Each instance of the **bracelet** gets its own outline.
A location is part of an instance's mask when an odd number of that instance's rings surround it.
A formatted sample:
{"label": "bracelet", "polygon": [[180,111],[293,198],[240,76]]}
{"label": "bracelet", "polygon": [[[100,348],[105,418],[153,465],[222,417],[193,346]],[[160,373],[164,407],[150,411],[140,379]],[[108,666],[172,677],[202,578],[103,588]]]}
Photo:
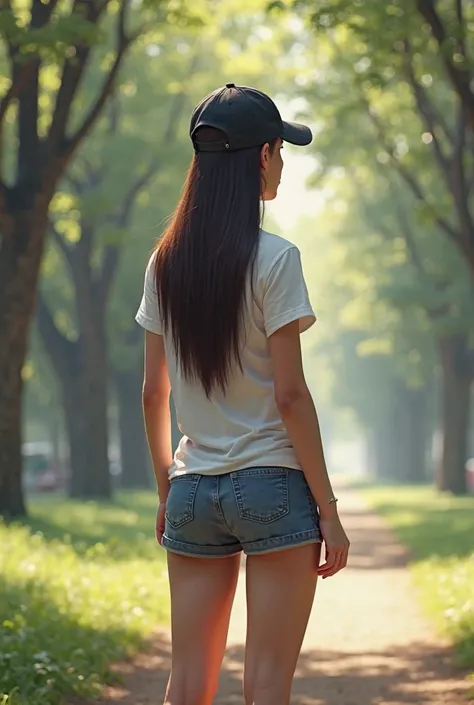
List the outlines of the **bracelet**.
{"label": "bracelet", "polygon": [[334,497],[329,500],[328,504],[336,503],[338,502],[338,498]]}

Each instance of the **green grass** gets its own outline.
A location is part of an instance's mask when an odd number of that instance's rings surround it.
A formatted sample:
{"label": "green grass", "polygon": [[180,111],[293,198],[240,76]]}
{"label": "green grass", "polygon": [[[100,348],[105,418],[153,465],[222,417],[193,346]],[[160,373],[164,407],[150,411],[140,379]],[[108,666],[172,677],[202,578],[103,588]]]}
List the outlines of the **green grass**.
{"label": "green grass", "polygon": [[32,503],[28,525],[0,525],[0,704],[5,705],[56,705],[68,694],[90,695],[95,693],[101,683],[111,679],[110,663],[142,645],[157,624],[168,620],[169,610],[164,551],[158,547],[154,538],[154,521],[157,499],[153,493],[136,493],[118,494],[116,503],[77,502],[56,498],[42,498]]}
{"label": "green grass", "polygon": [[413,559],[413,574],[422,605],[428,615],[432,617],[441,632],[448,636],[456,647],[460,663],[474,672],[474,497],[454,497],[440,494],[430,487],[387,486],[363,488],[362,492],[370,504],[377,512],[386,517],[400,539],[410,549]]}

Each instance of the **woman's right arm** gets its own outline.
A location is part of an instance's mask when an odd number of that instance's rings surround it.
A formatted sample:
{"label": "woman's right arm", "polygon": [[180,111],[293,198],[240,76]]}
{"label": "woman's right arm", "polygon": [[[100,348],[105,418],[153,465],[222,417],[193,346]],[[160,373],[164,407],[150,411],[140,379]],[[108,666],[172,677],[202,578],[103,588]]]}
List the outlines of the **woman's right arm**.
{"label": "woman's right arm", "polygon": [[275,401],[292,443],[310,489],[319,509],[321,530],[326,547],[326,562],[317,570],[322,577],[329,577],[345,567],[348,555],[349,543],[338,515],[336,502],[330,502],[334,497],[326,466],[317,414],[304,376],[300,340],[300,325],[298,319],[273,333],[268,339],[273,368],[275,391]]}

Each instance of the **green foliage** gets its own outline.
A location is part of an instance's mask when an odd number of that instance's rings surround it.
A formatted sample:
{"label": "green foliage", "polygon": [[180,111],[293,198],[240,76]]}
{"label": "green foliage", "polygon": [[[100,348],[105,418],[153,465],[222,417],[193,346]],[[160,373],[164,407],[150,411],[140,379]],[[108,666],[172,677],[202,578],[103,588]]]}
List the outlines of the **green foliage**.
{"label": "green foliage", "polygon": [[458,247],[466,262],[474,267],[473,237],[466,232],[473,227],[469,211],[469,181],[473,164],[472,137],[467,126],[468,108],[460,104],[456,90],[446,72],[446,52],[451,52],[451,59],[459,69],[472,46],[472,34],[468,30],[473,19],[473,8],[461,2],[460,18],[444,3],[439,9],[447,39],[441,48],[432,35],[432,28],[423,18],[419,7],[433,3],[378,3],[374,0],[361,0],[357,3],[335,0],[312,3],[296,0],[292,5],[299,10],[318,36],[312,51],[324,68],[321,78],[306,87],[305,95],[318,110],[321,138],[318,143],[322,174],[336,166],[350,167],[359,172],[361,165],[394,172],[415,199],[415,207],[422,216]]}
{"label": "green foliage", "polygon": [[112,680],[109,664],[142,645],[155,626],[168,618],[168,600],[163,551],[156,544],[154,537],[154,521],[156,509],[156,495],[149,493],[121,493],[116,504],[87,502],[83,504],[56,498],[39,499],[31,505],[31,520],[28,525],[0,525],[2,551],[0,558],[0,696],[9,696],[8,705],[58,705],[65,696],[73,694],[90,695],[96,694],[101,683]]}
{"label": "green foliage", "polygon": [[400,539],[411,550],[413,571],[423,608],[435,621],[438,626],[455,644],[461,663],[474,671],[474,604],[472,598],[472,587],[474,583],[474,497],[458,498],[437,494],[433,488],[388,486],[364,489],[364,494],[370,505],[388,520]]}
{"label": "green foliage", "polygon": [[[26,427],[25,438],[29,440],[43,440],[48,437],[51,441],[51,430],[54,428],[59,430],[61,426],[62,416],[60,412],[60,397],[56,377],[44,349],[35,326],[34,325],[30,337],[30,349],[28,359],[23,369],[22,376],[25,384],[24,407],[25,411],[24,418],[24,423]],[[33,432],[36,427],[37,433]]]}
{"label": "green foliage", "polygon": [[[308,275],[320,322],[314,335],[315,364],[324,369],[317,377],[318,389],[323,383],[327,388],[324,400],[339,408],[352,409],[361,425],[366,428],[372,426],[392,405],[397,389],[403,386],[414,389],[431,384],[435,359],[433,325],[424,308],[418,284],[421,278],[410,258],[409,248],[390,211],[393,200],[385,182],[377,175],[365,170],[361,184],[349,172],[327,181],[332,192],[320,217],[311,223],[305,221],[296,226],[296,231],[313,233],[306,253],[303,247],[303,257],[307,257]],[[404,202],[401,207],[408,210]]]}

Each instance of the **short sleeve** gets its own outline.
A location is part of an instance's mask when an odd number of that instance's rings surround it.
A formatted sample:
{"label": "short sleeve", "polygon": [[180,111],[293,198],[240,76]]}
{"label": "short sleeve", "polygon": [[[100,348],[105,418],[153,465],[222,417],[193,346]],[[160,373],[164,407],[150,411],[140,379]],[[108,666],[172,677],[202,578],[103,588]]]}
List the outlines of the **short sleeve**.
{"label": "short sleeve", "polygon": [[291,247],[278,259],[271,269],[264,287],[263,307],[264,324],[267,337],[269,337],[279,329],[292,322],[299,320],[301,333],[310,328],[314,323],[316,319],[310,303],[307,289],[302,269],[300,253],[296,247]]}
{"label": "short sleeve", "polygon": [[155,279],[154,274],[154,263],[155,259],[152,255],[146,269],[144,281],[144,288],[140,306],[134,319],[146,330],[159,335],[163,334],[163,330],[159,310],[158,299]]}

